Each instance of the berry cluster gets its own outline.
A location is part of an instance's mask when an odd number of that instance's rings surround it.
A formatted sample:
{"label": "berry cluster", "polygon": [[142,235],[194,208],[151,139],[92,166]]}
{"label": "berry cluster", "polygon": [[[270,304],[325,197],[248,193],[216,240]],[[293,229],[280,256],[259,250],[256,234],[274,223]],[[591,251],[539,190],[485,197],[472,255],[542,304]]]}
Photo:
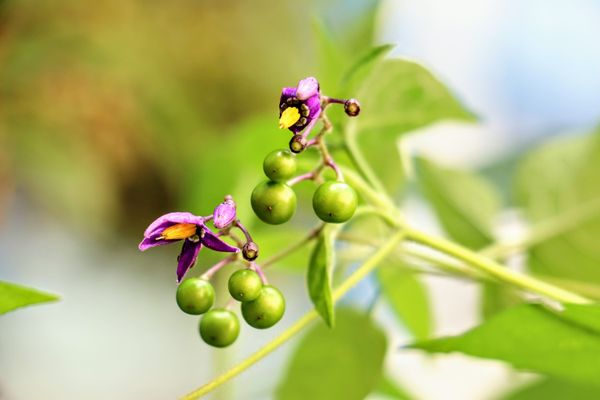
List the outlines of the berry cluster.
{"label": "berry cluster", "polygon": [[[326,167],[333,169],[336,174],[336,180],[323,182],[314,193],[312,203],[316,215],[326,223],[342,223],[350,219],[356,210],[358,200],[355,190],[345,183],[342,172],[332,158],[324,142],[324,135],[330,131],[331,125],[323,112],[329,104],[343,104],[346,114],[353,117],[360,113],[360,105],[356,99],[340,100],[321,95],[319,84],[315,78],[310,77],[300,81],[297,87],[283,88],[280,100],[280,128],[289,130],[294,134],[289,144],[289,149],[275,150],[266,156],[263,163],[263,170],[268,180],[257,185],[251,194],[251,205],[256,215],[264,222],[275,225],[284,223],[291,219],[295,212],[297,202],[295,193],[291,186],[303,180],[320,181],[322,170]],[[296,155],[311,147],[316,148],[321,154],[321,161],[313,171],[294,177],[297,170]],[[323,128],[313,139],[308,138],[312,129],[318,120],[323,121]]]}
{"label": "berry cluster", "polygon": [[[246,228],[237,217],[236,205],[231,196],[226,196],[223,202],[216,207],[212,215],[202,217],[187,213],[171,213],[161,216],[149,226],[139,247],[142,251],[149,248],[178,241],[183,241],[182,249],[178,258],[177,281],[176,302],[183,312],[193,315],[203,315],[200,321],[199,328],[200,335],[206,343],[215,347],[225,347],[233,343],[239,335],[240,325],[237,315],[230,309],[235,300],[241,302],[241,312],[245,321],[254,328],[263,329],[273,326],[282,318],[285,310],[285,299],[278,289],[268,284],[265,276],[260,267],[254,260],[258,257],[259,249]],[[217,271],[232,263],[243,263],[245,267],[234,272],[229,278],[228,287],[232,300],[223,308],[212,308],[215,302],[215,290],[210,280]],[[203,246],[215,251],[233,253],[208,269],[199,277],[193,277],[182,280],[184,276],[195,264],[198,254]],[[239,229],[244,235],[244,241],[234,234],[233,228]],[[205,223],[211,220],[218,232],[213,232]],[[232,246],[220,238],[229,237],[237,246]]]}

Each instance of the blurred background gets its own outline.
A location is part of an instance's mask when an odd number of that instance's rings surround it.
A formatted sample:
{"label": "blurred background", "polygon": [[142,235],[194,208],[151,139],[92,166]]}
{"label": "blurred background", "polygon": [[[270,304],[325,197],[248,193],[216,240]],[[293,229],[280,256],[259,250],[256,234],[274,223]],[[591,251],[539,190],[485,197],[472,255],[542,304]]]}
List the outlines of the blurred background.
{"label": "blurred background", "polygon": [[[323,91],[334,97],[327,86],[344,67],[345,56],[365,50],[370,44],[393,43],[393,55],[415,59],[429,67],[480,119],[480,124],[433,128],[410,140],[409,146],[445,164],[485,169],[500,163],[552,134],[588,131],[600,118],[600,4],[592,0],[509,1],[477,0],[270,2],[176,0],[83,2],[72,0],[0,0],[0,279],[59,293],[63,300],[0,317],[0,399],[142,398],[155,399],[173,398],[192,389],[269,341],[309,307],[301,269],[308,255],[300,255],[270,272],[271,280],[283,289],[290,307],[281,324],[265,333],[245,327],[237,344],[225,352],[212,350],[199,341],[196,319],[180,313],[174,301],[176,248],[163,248],[142,254],[136,248],[146,224],[167,211],[186,210],[206,216],[227,192],[237,197],[241,219],[249,222],[265,255],[298,236],[316,221],[309,208],[300,208],[292,225],[265,229],[252,215],[247,199],[261,176],[262,157],[273,148],[286,147],[289,137],[277,129],[277,103],[280,89],[312,74],[321,78]],[[390,372],[421,399],[487,399],[528,377],[510,372],[499,363],[452,356],[437,360],[393,348],[411,337],[381,309],[379,319],[388,329],[391,342],[388,359]],[[478,286],[440,278],[428,278],[437,334],[459,333],[477,323]],[[256,399],[271,398],[281,370],[293,345],[287,345],[225,388],[218,396]],[[370,285],[360,285],[346,302],[368,302]],[[315,43],[324,32],[335,41],[326,55]],[[412,204],[413,218],[427,225],[429,218],[418,204]],[[202,254],[195,272],[214,261],[209,254]]]}

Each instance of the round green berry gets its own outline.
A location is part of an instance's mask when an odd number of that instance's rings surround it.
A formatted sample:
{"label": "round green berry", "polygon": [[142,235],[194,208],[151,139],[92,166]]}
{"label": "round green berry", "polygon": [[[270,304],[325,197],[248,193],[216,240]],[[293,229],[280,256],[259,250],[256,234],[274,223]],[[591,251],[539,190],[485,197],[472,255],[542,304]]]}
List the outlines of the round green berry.
{"label": "round green berry", "polygon": [[263,222],[274,225],[285,223],[294,215],[296,207],[296,197],[295,193],[288,185],[272,181],[265,181],[257,186],[253,191],[251,197],[251,204],[255,213]]}
{"label": "round green berry", "polygon": [[276,324],[283,316],[285,309],[285,301],[283,296],[279,290],[272,286],[267,285],[262,288],[260,295],[255,300],[242,303],[241,307],[243,319],[251,326],[258,329],[266,329]]}
{"label": "round green berry", "polygon": [[178,287],[176,293],[176,300],[178,305],[181,310],[188,314],[197,315],[202,314],[209,310],[214,303],[215,293],[213,286],[207,280],[199,278],[187,278]]}
{"label": "round green berry", "polygon": [[292,177],[296,173],[297,165],[295,155],[288,150],[275,150],[266,156],[263,163],[263,169],[266,176],[273,181],[284,181]]}
{"label": "round green berry", "polygon": [[341,223],[350,219],[353,215],[356,209],[358,201],[356,193],[354,189],[345,183],[336,181],[328,181],[319,186],[313,196],[313,208],[318,217],[325,222],[334,223]]}
{"label": "round green berry", "polygon": [[242,269],[233,273],[230,277],[228,283],[228,288],[232,297],[237,300],[243,302],[255,300],[261,293],[261,290],[263,286],[261,279],[257,272],[249,269]]}
{"label": "round green berry", "polygon": [[231,311],[223,309],[215,309],[206,313],[202,318],[200,322],[199,329],[200,334],[203,340],[208,344],[215,347],[226,347],[233,343],[237,338],[239,334],[240,328],[238,317]]}

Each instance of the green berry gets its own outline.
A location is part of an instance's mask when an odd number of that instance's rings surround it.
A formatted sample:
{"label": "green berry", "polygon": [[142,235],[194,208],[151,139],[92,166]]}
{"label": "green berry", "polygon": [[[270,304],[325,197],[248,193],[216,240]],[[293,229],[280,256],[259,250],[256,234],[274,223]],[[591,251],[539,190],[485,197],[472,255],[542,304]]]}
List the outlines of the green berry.
{"label": "green berry", "polygon": [[255,271],[248,269],[242,269],[233,273],[230,277],[228,283],[228,288],[232,297],[237,300],[243,302],[255,300],[261,293],[261,290],[263,286],[261,278]]}
{"label": "green berry", "polygon": [[251,197],[251,204],[255,213],[263,222],[274,225],[285,223],[294,215],[296,207],[296,197],[295,193],[288,185],[272,181],[265,181],[257,186],[253,191]]}
{"label": "green berry", "polygon": [[248,324],[253,327],[259,329],[266,329],[276,324],[283,316],[285,309],[285,301],[283,296],[279,290],[272,286],[267,285],[262,288],[260,295],[255,300],[242,303],[241,308],[243,317]]}
{"label": "green berry", "polygon": [[215,292],[211,283],[204,279],[198,278],[187,278],[178,287],[176,293],[176,300],[178,305],[181,310],[188,314],[196,315],[203,314],[211,308],[214,302],[215,296]]}
{"label": "green berry", "polygon": [[334,223],[341,223],[347,221],[352,217],[356,209],[358,201],[356,193],[354,189],[345,183],[336,181],[328,181],[319,186],[313,196],[313,208],[318,217],[325,222]]}
{"label": "green berry", "polygon": [[284,181],[292,177],[296,173],[297,165],[295,155],[288,150],[275,150],[266,156],[263,163],[263,169],[266,176],[273,181]]}
{"label": "green berry", "polygon": [[208,344],[215,347],[226,347],[233,343],[237,338],[239,334],[240,328],[238,317],[231,311],[223,309],[215,309],[206,313],[201,319],[199,327],[200,334],[203,340]]}

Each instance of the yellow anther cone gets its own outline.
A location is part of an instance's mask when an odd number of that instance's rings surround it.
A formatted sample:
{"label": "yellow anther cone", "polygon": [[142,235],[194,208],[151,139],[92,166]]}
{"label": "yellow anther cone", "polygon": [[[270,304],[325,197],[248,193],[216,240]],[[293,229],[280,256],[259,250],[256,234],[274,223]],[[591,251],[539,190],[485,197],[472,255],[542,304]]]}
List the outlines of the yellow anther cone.
{"label": "yellow anther cone", "polygon": [[287,107],[283,112],[280,118],[279,123],[279,129],[286,129],[290,127],[296,123],[300,118],[300,114],[299,110],[295,107]]}
{"label": "yellow anther cone", "polygon": [[180,223],[171,226],[165,229],[157,239],[162,240],[179,240],[188,238],[196,234],[196,225],[192,224]]}

